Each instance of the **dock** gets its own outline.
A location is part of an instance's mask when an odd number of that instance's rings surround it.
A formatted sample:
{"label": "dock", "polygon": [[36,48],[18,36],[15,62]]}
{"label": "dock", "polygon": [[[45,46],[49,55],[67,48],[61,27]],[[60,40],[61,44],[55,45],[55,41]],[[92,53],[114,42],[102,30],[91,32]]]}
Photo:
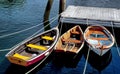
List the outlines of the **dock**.
{"label": "dock", "polygon": [[[61,15],[60,21],[64,23],[69,23],[80,24],[84,24],[88,25],[87,24],[91,25],[95,25],[97,24],[110,27],[112,26],[115,27],[119,27],[120,29],[120,9],[114,8],[107,8],[93,7],[78,6],[75,6],[71,5],[66,8],[66,9]],[[112,25],[111,23],[112,21]]]}

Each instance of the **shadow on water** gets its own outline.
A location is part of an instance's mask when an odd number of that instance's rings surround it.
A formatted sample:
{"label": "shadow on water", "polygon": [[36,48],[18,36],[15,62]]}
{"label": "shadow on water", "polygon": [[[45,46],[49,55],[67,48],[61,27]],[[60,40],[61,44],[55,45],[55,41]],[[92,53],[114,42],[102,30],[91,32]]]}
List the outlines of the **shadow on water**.
{"label": "shadow on water", "polygon": [[[81,51],[72,58],[69,56],[70,57],[66,58],[65,65],[67,68],[76,68],[78,64],[81,59],[82,55],[83,52]],[[67,54],[67,53],[66,52],[66,54]]]}
{"label": "shadow on water", "polygon": [[[112,59],[111,48],[107,53],[102,56],[97,55],[96,53],[91,50],[89,54],[88,63],[94,68],[100,72],[106,68],[110,63]],[[84,57],[87,58],[87,54],[88,50],[87,44],[86,46],[87,47],[84,51]]]}
{"label": "shadow on water", "polygon": [[55,64],[53,65],[60,68],[61,66],[61,68],[65,66],[65,67],[70,68],[77,68],[75,67],[79,64],[78,63],[80,60],[82,56],[82,51],[80,52],[76,55],[73,57],[69,56],[69,57],[63,52],[59,53],[55,53],[55,51],[53,55],[54,55],[52,63]]}
{"label": "shadow on water", "polygon": [[[46,67],[48,67],[48,65],[50,65],[52,70],[53,69],[60,71],[58,70],[62,69],[62,67],[72,68],[76,68],[76,66],[77,66],[79,61],[80,61],[82,55],[80,52],[78,55],[77,54],[75,58],[68,58],[70,59],[66,58],[60,58],[62,59],[58,58],[55,58],[55,54],[53,51],[48,58],[40,65],[31,72],[28,74],[35,74],[40,71]],[[21,66],[14,64],[10,64],[5,71],[5,74],[24,74],[30,70],[37,65],[38,65],[38,64],[40,61],[36,63],[31,66],[27,67]]]}
{"label": "shadow on water", "polygon": [[[86,58],[88,50],[88,49],[87,45],[84,45],[84,46],[80,52],[73,58],[69,57],[71,58],[66,58],[66,56],[64,56],[64,53],[57,54],[53,51],[49,57],[39,66],[30,73],[31,74],[35,74],[39,72],[42,73],[40,72],[48,71],[46,72],[44,73],[48,73],[51,71],[49,70],[56,72],[56,71],[60,71],[60,73],[63,67],[70,68],[75,68],[77,67],[79,62],[83,60],[81,58],[84,54],[85,59]],[[104,55],[101,57],[96,54],[92,51],[90,51],[89,59],[88,62],[92,67],[100,72],[104,69],[110,64],[112,57],[111,51],[109,51]],[[29,67],[17,66],[19,65],[12,64],[7,68],[5,73],[8,74],[23,74],[30,70],[31,69],[39,63],[40,61],[37,63],[36,63],[33,65]]]}

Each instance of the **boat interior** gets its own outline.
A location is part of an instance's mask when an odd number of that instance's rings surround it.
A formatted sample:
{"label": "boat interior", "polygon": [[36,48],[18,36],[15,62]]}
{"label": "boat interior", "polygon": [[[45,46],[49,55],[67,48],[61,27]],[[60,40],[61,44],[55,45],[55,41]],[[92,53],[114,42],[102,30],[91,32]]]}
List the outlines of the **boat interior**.
{"label": "boat interior", "polygon": [[77,26],[73,28],[64,33],[59,39],[56,45],[55,50],[62,50],[76,53],[78,52],[83,42],[83,37],[80,27]]}
{"label": "boat interior", "polygon": [[112,39],[111,34],[106,30],[108,29],[103,29],[103,28],[96,26],[92,26],[94,27],[90,27],[88,30],[87,32],[86,30],[85,36],[87,41],[91,44],[95,46],[102,47],[104,48],[112,43]]}
{"label": "boat interior", "polygon": [[56,32],[57,34],[56,30],[51,30],[53,31],[48,32],[34,38],[22,45],[15,49],[12,53],[11,55],[11,53],[8,55],[15,57],[25,60],[27,60],[35,57],[39,55],[48,49],[49,49],[49,48],[53,43],[56,36]]}

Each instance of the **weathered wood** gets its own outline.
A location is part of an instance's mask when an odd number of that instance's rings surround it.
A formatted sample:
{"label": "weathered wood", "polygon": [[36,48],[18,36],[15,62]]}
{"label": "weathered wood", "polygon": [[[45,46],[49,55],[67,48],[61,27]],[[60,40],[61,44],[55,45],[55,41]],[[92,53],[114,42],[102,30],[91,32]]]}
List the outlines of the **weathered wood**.
{"label": "weathered wood", "polygon": [[[49,20],[50,11],[53,3],[53,0],[48,0],[48,1],[45,11],[44,16],[44,20],[42,21],[46,23],[44,23],[44,26],[48,25],[46,28],[45,26],[45,30],[46,30],[50,29],[50,25],[47,24],[49,24],[49,21],[48,20]],[[46,21],[48,21],[48,22],[47,23]]]}
{"label": "weathered wood", "polygon": [[[91,25],[94,24],[92,25],[98,24],[106,26],[112,26],[111,23],[112,20],[114,27],[120,27],[120,9],[110,8],[105,8],[91,7],[76,6],[68,6],[68,8],[62,13],[61,17],[61,21],[65,23],[69,23],[82,24],[87,24],[87,23]],[[88,23],[87,21],[88,19]]]}
{"label": "weathered wood", "polygon": [[61,13],[65,10],[66,4],[66,0],[59,0],[59,15]]}

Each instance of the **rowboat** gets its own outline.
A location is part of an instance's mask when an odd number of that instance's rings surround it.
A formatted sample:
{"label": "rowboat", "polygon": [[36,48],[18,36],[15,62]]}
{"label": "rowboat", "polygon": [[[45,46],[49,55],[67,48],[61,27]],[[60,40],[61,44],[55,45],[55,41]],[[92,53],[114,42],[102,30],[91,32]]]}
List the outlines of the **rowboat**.
{"label": "rowboat", "polygon": [[25,41],[21,43],[15,47],[9,52],[6,54],[7,59],[12,63],[15,64],[23,66],[27,66],[25,67],[32,65],[37,62],[42,60],[43,59],[47,56],[49,56],[53,49],[53,48],[57,41],[59,36],[59,31],[57,27],[54,28],[49,30],[48,30],[33,37],[28,39]]}
{"label": "rowboat", "polygon": [[96,26],[88,26],[84,33],[84,38],[87,44],[90,48],[90,49],[100,56],[103,56],[106,52],[110,50],[110,49],[114,44],[115,40],[114,42],[114,38],[113,35],[107,30],[108,29],[104,27],[99,25],[94,25]]}
{"label": "rowboat", "polygon": [[64,56],[69,55],[69,57],[73,57],[79,53],[84,45],[84,41],[83,34],[81,27],[78,25],[75,26],[71,28],[60,36],[57,43],[56,44],[54,48],[54,53],[55,51],[56,55],[59,55],[59,52],[61,56],[66,57]]}

